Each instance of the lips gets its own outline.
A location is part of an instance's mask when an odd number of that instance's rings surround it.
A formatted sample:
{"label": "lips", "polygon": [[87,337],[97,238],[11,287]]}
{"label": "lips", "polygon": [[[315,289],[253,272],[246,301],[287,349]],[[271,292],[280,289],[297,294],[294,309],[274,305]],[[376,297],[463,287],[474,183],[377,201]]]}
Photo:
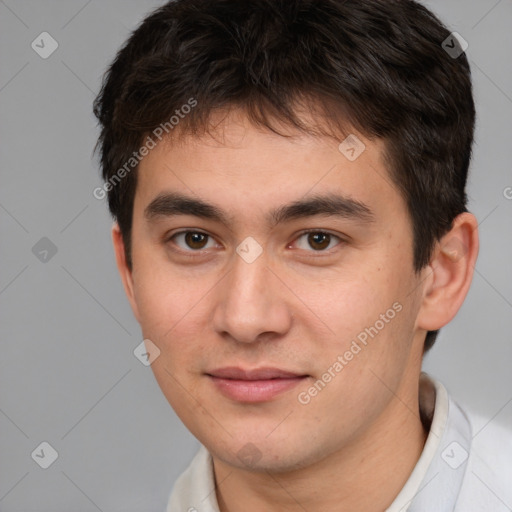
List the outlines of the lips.
{"label": "lips", "polygon": [[309,376],[293,372],[276,368],[270,368],[244,369],[236,367],[226,367],[207,372],[206,375],[210,378],[216,389],[229,399],[240,402],[252,403],[269,401],[273,399],[296,386]]}
{"label": "lips", "polygon": [[208,375],[215,377],[227,379],[252,381],[259,380],[282,379],[301,377],[305,375],[274,368],[262,368],[250,370],[246,370],[235,367],[226,367],[209,372]]}

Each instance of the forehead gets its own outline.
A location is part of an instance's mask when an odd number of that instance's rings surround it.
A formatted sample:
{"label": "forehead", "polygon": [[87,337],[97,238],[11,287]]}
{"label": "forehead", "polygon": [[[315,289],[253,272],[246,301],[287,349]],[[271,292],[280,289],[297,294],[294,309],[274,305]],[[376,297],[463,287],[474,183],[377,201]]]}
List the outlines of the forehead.
{"label": "forehead", "polygon": [[198,198],[216,206],[234,222],[248,212],[268,220],[282,204],[314,196],[339,195],[366,206],[377,213],[384,207],[401,207],[403,213],[402,199],[390,178],[384,162],[384,143],[379,140],[372,141],[355,132],[338,140],[325,136],[315,136],[294,132],[289,138],[255,126],[238,113],[223,117],[214,133],[198,136],[190,135],[164,140],[155,147],[139,164],[135,208],[139,215],[163,193],[179,193]]}

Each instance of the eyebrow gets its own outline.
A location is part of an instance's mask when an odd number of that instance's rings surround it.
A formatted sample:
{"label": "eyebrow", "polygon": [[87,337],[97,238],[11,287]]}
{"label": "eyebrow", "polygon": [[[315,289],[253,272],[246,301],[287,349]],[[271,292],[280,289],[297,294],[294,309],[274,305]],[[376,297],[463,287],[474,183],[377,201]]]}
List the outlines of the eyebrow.
{"label": "eyebrow", "polygon": [[[365,223],[374,222],[375,216],[371,209],[364,203],[338,194],[329,193],[324,195],[317,195],[298,200],[271,210],[266,216],[266,221],[270,228],[293,220],[322,215],[327,216],[333,216]],[[221,208],[199,199],[176,192],[166,192],[158,195],[147,205],[144,211],[144,216],[148,222],[163,217],[169,217],[181,215],[190,215],[228,225],[233,223],[234,217],[225,213]]]}

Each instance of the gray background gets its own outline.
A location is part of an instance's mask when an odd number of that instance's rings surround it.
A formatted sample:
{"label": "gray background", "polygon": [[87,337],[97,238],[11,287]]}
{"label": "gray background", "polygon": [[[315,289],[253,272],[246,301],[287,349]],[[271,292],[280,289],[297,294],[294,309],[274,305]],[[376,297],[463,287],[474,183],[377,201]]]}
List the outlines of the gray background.
{"label": "gray background", "polygon": [[[0,151],[1,173],[0,202],[0,326],[2,339],[0,365],[0,511],[163,511],[172,483],[189,462],[198,445],[178,420],[160,391],[150,370],[134,358],[133,351],[143,338],[131,312],[116,269],[110,237],[111,220],[104,201],[95,200],[91,191],[101,183],[92,150],[98,133],[91,106],[105,68],[127,35],[159,1],[100,0],[0,0]],[[424,365],[426,370],[443,381],[459,402],[483,415],[481,427],[490,421],[512,424],[511,342],[512,322],[512,201],[505,192],[512,184],[512,75],[510,65],[512,42],[512,0],[480,0],[476,2],[435,0],[425,3],[468,41],[478,113],[478,129],[469,186],[470,208],[480,222],[481,249],[470,294],[455,320],[445,328]],[[47,470],[40,468],[30,455],[43,440],[51,444],[60,456]],[[42,59],[30,45],[44,30],[50,33],[60,46],[48,59]],[[46,236],[58,250],[41,262],[31,249]]]}

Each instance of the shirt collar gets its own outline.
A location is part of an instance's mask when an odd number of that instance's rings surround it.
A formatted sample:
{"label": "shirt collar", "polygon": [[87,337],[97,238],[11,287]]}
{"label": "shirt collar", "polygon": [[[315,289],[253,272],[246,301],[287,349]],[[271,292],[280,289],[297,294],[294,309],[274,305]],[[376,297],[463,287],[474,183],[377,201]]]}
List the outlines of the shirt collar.
{"label": "shirt collar", "polygon": [[452,512],[455,508],[456,502],[461,489],[472,439],[471,427],[467,416],[449,396],[445,387],[438,381],[422,372],[420,380],[420,404],[421,416],[431,420],[430,430],[422,453],[408,480],[392,504],[385,512],[420,512],[433,509],[437,512]]}
{"label": "shirt collar", "polygon": [[[386,512],[421,512],[425,510],[434,510],[438,512],[453,512],[461,488],[471,444],[472,435],[469,420],[461,409],[449,396],[444,386],[423,372],[420,379],[420,413],[422,420],[430,423],[430,430],[422,453],[408,480]],[[206,448],[202,446],[187,469],[176,482],[168,503],[167,512],[185,511],[190,512],[220,512],[216,498],[212,459]]]}

